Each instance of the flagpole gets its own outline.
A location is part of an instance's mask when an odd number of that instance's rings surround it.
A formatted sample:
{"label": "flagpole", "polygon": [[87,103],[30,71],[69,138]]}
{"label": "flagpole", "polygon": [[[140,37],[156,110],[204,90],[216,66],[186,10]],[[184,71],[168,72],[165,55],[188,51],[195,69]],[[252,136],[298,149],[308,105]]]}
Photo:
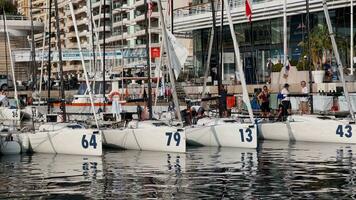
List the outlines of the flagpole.
{"label": "flagpole", "polygon": [[309,85],[310,103],[310,114],[313,114],[314,110],[313,103],[313,97],[312,93],[313,91],[312,74],[310,63],[311,47],[310,42],[310,21],[309,4],[309,0],[306,0],[306,27],[308,35],[307,36],[307,44],[308,48],[307,61],[306,60],[307,67],[309,71]]}
{"label": "flagpole", "polygon": [[[224,1],[221,1],[221,21],[219,33],[220,53],[218,66],[217,70],[218,86],[218,94],[220,97],[221,99],[222,89],[222,75],[223,57],[223,35],[222,37],[223,32],[223,28],[224,22],[223,23],[224,17]],[[219,116],[222,117],[225,111],[222,104],[220,102],[219,104]],[[225,98],[224,100],[221,101],[225,101]]]}
{"label": "flagpole", "polygon": [[148,0],[144,0],[145,10],[145,21],[146,27],[145,25],[146,39],[146,48],[147,60],[148,74],[147,79],[148,77],[148,99],[147,106],[149,114],[149,117],[150,121],[153,117],[152,112],[152,97],[151,78],[151,64],[150,55],[149,32],[149,17],[148,10],[149,12],[148,5]]}
{"label": "flagpole", "polygon": [[287,65],[287,17],[286,13],[287,7],[287,0],[284,0],[283,18],[283,32],[284,40],[283,44],[284,54],[284,67],[288,66]]}
{"label": "flagpole", "polygon": [[151,47],[152,49],[151,44],[151,15],[153,11],[152,12],[153,7],[152,9],[152,4],[153,2],[149,0],[150,8],[147,9],[149,9],[148,20],[148,50],[149,48],[148,54],[148,58],[150,62],[148,63],[149,65],[149,70],[151,73],[152,69],[152,65],[151,60],[152,62]]}

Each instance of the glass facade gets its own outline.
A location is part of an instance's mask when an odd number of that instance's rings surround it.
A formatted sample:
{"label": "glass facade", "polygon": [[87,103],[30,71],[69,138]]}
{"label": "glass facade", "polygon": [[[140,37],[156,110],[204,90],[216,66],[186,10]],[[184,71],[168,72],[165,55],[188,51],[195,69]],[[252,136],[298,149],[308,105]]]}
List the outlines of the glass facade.
{"label": "glass facade", "polygon": [[[252,22],[252,24],[248,23],[235,24],[234,26],[240,48],[241,56],[244,66],[246,79],[248,83],[261,83],[266,82],[266,70],[267,60],[271,59],[274,64],[279,63],[283,60],[283,18],[273,18],[265,20]],[[302,48],[301,43],[307,38],[307,33],[305,19],[305,14],[300,14],[287,17],[287,23],[288,55],[292,65],[296,65],[303,57],[305,53]],[[345,66],[349,66],[350,38],[350,7],[345,7],[329,11],[334,30],[336,33],[336,38],[342,61]],[[210,28],[193,31],[194,49],[194,63],[195,68],[194,77],[202,77],[204,73],[207,60],[207,55],[211,29]],[[229,28],[226,24],[223,29],[223,60],[224,64],[223,71],[224,74],[223,79],[228,79],[234,75],[235,70],[235,65],[233,45]],[[314,13],[310,13],[310,29],[322,25],[326,27],[324,12],[318,12]],[[215,43],[212,54],[211,66],[214,67],[217,63],[219,53],[217,43]],[[216,35],[219,39],[219,27],[217,27]],[[251,46],[251,37],[253,42]]]}

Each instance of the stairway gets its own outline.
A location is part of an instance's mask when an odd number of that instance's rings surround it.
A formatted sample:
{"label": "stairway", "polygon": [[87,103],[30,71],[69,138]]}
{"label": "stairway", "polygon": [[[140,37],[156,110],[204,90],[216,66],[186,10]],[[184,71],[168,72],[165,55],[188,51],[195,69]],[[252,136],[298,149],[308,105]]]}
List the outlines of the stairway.
{"label": "stairway", "polygon": [[177,82],[176,85],[176,90],[178,98],[180,101],[185,101],[185,97],[186,98],[188,97],[185,92],[183,86],[181,85],[182,84]]}

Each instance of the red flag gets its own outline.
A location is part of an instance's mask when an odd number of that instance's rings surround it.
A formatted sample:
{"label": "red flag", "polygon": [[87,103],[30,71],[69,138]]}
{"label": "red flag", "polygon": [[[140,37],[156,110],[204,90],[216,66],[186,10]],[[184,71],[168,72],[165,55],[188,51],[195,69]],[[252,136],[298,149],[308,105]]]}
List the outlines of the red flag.
{"label": "red flag", "polygon": [[249,0],[245,0],[246,15],[246,16],[250,23],[251,23],[252,19],[252,12],[251,5]]}

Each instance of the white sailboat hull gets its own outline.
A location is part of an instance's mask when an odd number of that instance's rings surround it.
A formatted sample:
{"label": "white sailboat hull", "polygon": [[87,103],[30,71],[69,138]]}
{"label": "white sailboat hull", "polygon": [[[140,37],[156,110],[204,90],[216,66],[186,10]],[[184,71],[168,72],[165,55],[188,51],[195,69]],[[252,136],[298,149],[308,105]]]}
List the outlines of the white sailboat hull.
{"label": "white sailboat hull", "polygon": [[257,148],[257,131],[256,125],[250,123],[224,122],[228,119],[213,119],[205,118],[199,120],[197,125],[186,127],[186,131],[187,139],[189,145],[198,146],[205,146],[228,147]]}
{"label": "white sailboat hull", "polygon": [[[11,154],[17,154],[24,153],[29,151],[29,141],[27,135],[28,134],[16,133],[12,133],[9,135],[1,135],[0,138],[0,154],[6,155]],[[10,140],[7,138],[11,137],[11,139]]]}
{"label": "white sailboat hull", "polygon": [[30,145],[32,151],[38,153],[68,154],[75,155],[79,155],[102,156],[102,138],[101,134],[97,131],[92,129],[59,129],[61,130],[47,131],[39,131],[32,134],[28,134]]}
{"label": "white sailboat hull", "polygon": [[144,121],[140,122],[136,121],[129,122],[128,128],[118,129],[111,129],[103,130],[103,144],[108,146],[125,149],[140,150],[156,151],[169,152],[186,152],[186,138],[184,130],[180,130],[176,127],[172,127],[164,125],[160,126],[154,126],[153,123],[159,123],[161,122]]}
{"label": "white sailboat hull", "polygon": [[350,124],[348,120],[326,119],[318,118],[317,116],[309,115],[304,115],[302,116],[294,116],[290,119],[284,122],[263,122],[259,124],[259,135],[261,139],[272,140],[302,141],[311,142],[318,142],[341,143],[349,143],[351,144],[356,143],[356,124]]}
{"label": "white sailboat hull", "polygon": [[20,142],[14,141],[1,141],[0,144],[0,154],[5,155],[20,154],[21,152],[21,147],[19,143]]}

